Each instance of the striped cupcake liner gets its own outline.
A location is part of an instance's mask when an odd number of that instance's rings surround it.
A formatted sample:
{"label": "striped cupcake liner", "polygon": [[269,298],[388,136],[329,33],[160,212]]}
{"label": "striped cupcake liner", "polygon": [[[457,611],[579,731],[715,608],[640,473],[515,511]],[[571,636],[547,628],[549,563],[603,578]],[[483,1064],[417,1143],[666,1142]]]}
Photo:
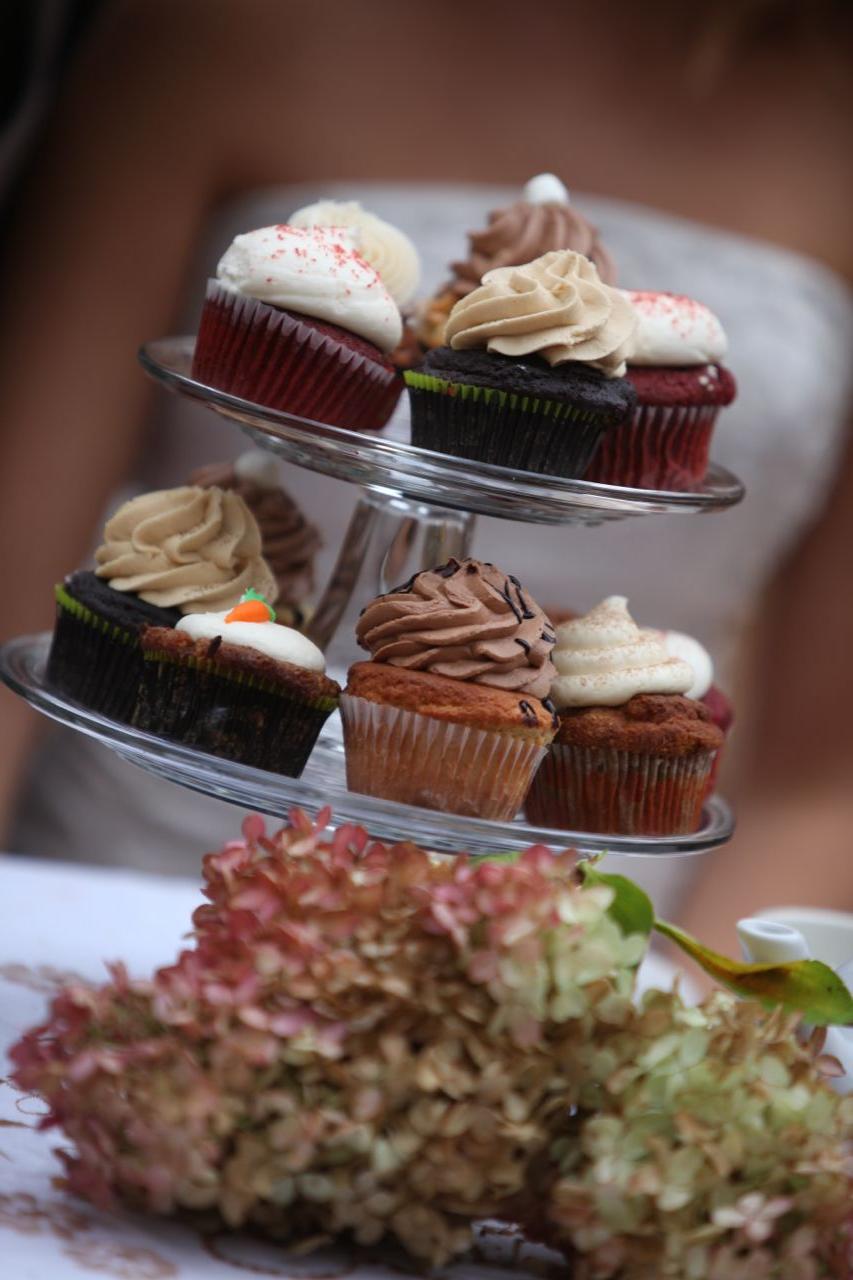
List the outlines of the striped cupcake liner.
{"label": "striped cupcake liner", "polygon": [[90,709],[109,718],[130,723],[134,708],[143,664],[138,632],[120,626],[96,613],[76,599],[61,583],[55,586],[56,620],[46,671],[47,682],[55,689]]}
{"label": "striped cupcake liner", "polygon": [[453,723],[344,693],[341,698],[348,789],[352,791],[429,809],[506,822],[515,817],[547,748],[527,737]]}
{"label": "striped cupcake liner", "polygon": [[586,476],[589,481],[649,489],[685,491],[702,484],[708,468],[711,437],[720,406],[659,406],[648,404],[637,406],[630,420],[607,432],[603,438]]}
{"label": "striped cupcake liner", "polygon": [[355,430],[378,430],[388,423],[403,386],[397,372],[304,323],[290,313],[227,289],[211,279],[208,286],[195,347],[191,376],[200,382],[252,402],[323,423]]}
{"label": "striped cupcake liner", "polygon": [[715,752],[700,752],[684,757],[659,757],[608,748],[593,748],[553,743],[535,778],[524,808],[529,821],[536,825],[615,835],[671,835],[692,833],[699,827]]}

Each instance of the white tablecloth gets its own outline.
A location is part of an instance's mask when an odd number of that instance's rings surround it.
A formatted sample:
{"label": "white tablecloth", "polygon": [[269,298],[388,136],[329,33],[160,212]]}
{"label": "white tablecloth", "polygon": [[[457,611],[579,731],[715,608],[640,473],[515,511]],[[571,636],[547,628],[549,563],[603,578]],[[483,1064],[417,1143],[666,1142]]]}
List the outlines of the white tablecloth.
{"label": "white tablecloth", "polygon": [[[401,1258],[371,1261],[341,1248],[299,1258],[268,1242],[227,1234],[205,1239],[180,1224],[128,1214],[106,1215],[54,1188],[52,1182],[62,1169],[54,1153],[63,1141],[62,1133],[35,1131],[43,1104],[18,1092],[7,1079],[6,1050],[25,1030],[43,1020],[48,999],[70,973],[98,983],[105,977],[104,960],[123,959],[132,975],[142,976],[175,958],[201,897],[197,882],[117,870],[33,861],[0,855],[0,1045],[4,1061],[0,1083],[0,1275],[7,1280],[78,1280],[82,1276],[104,1276],[127,1280],[210,1280],[245,1275],[331,1280],[344,1275],[361,1280],[388,1280],[413,1267]],[[547,1274],[555,1259],[526,1243],[507,1227],[486,1226],[472,1260],[453,1265],[446,1274],[456,1280],[505,1280],[508,1267],[518,1276]],[[654,959],[644,967],[645,982],[660,984],[672,975]]]}

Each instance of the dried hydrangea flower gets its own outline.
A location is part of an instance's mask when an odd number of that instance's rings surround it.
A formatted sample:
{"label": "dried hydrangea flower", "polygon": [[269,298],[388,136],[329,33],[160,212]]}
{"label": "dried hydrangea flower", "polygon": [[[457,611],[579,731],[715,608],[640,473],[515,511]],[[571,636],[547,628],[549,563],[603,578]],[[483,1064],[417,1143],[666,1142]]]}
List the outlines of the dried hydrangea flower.
{"label": "dried hydrangea flower", "polygon": [[496,1213],[522,1195],[532,1160],[546,1152],[555,1118],[581,1097],[587,1048],[630,1024],[633,974],[646,940],[623,935],[609,914],[610,889],[580,886],[571,859],[534,847],[513,864],[434,858],[410,843],[388,848],[354,826],[327,833],[328,813],[315,826],[296,812],[286,828],[269,838],[256,817],[244,823],[244,837],[204,860],[207,903],[194,912],[195,945],[148,981],[131,981],[119,966],[103,989],[71,985],[54,1001],[48,1023],[26,1035],[13,1052],[17,1082],[48,1100],[48,1123],[61,1126],[77,1151],[66,1160],[70,1188],[103,1204],[115,1196],[158,1213],[213,1212],[231,1226],[257,1226],[291,1241],[346,1232],[365,1245],[392,1235],[413,1254],[436,1264],[469,1246],[471,1220]]}
{"label": "dried hydrangea flower", "polygon": [[577,1112],[552,1149],[562,1171],[548,1191],[548,1207],[537,1227],[552,1239],[577,1251],[577,1277],[669,1280],[811,1280],[853,1277],[853,1098],[833,1094],[822,1077],[819,1039],[804,1045],[793,1035],[795,1019],[719,994],[701,1008],[686,1008],[677,994],[650,993],[633,1020],[587,1053],[596,1111]]}

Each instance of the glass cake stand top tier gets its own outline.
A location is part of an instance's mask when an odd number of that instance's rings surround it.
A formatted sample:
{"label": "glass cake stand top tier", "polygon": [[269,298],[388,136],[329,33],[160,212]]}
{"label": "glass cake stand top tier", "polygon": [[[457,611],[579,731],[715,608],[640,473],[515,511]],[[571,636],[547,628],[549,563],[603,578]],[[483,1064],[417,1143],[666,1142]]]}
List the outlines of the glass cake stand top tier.
{"label": "glass cake stand top tier", "polygon": [[722,800],[714,796],[706,806],[701,829],[689,835],[663,838],[608,836],[535,827],[520,821],[501,823],[439,812],[356,794],[346,790],[344,759],[337,730],[337,717],[332,717],[299,780],[245,766],[167,741],[98,715],[57,693],[44,681],[50,635],[44,634],[14,639],[0,649],[0,679],[42,713],[109,746],[127,760],[174,783],[271,816],[285,818],[295,806],[315,815],[328,804],[337,825],[350,822],[363,826],[374,837],[393,842],[411,840],[434,852],[483,854],[516,851],[541,843],[555,849],[572,848],[587,854],[609,851],[612,855],[674,857],[704,853],[729,841],[734,825],[730,811]]}
{"label": "glass cake stand top tier", "polygon": [[385,433],[357,432],[315,423],[229,395],[194,380],[190,375],[194,338],[175,337],[150,342],[140,350],[140,360],[147,373],[168,389],[201,402],[241,426],[256,444],[297,465],[380,492],[440,507],[518,521],[547,524],[595,524],[638,515],[713,512],[737,504],[745,493],[741,482],[726,470],[713,464],[702,486],[693,492],[667,492],[627,488],[521,472],[444,455],[408,444],[408,426],[386,429]]}

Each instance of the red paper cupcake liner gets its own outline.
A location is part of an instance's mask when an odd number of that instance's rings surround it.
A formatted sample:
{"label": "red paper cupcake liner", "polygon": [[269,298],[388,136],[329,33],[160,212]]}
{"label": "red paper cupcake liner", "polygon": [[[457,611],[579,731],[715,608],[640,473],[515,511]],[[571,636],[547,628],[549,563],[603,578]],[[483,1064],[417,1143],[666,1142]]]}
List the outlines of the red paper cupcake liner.
{"label": "red paper cupcake liner", "polygon": [[340,701],[346,756],[347,786],[351,791],[430,809],[500,821],[510,821],[519,810],[532,777],[546,749],[529,738],[450,722],[344,693]]}
{"label": "red paper cupcake liner", "polygon": [[592,748],[553,743],[535,777],[524,808],[529,821],[537,825],[616,835],[670,835],[691,833],[699,827],[714,751],[675,758],[657,757],[610,748]]}
{"label": "red paper cupcake liner", "polygon": [[689,490],[703,482],[708,466],[711,435],[719,412],[719,405],[667,406],[639,404],[628,421],[606,432],[584,478],[595,482],[650,489]]}
{"label": "red paper cupcake liner", "polygon": [[197,381],[247,400],[302,417],[353,430],[378,430],[386,424],[396,406],[403,384],[398,372],[386,365],[377,347],[377,360],[334,339],[327,327],[322,332],[287,312],[227,289],[209,280],[193,358],[192,375]]}

